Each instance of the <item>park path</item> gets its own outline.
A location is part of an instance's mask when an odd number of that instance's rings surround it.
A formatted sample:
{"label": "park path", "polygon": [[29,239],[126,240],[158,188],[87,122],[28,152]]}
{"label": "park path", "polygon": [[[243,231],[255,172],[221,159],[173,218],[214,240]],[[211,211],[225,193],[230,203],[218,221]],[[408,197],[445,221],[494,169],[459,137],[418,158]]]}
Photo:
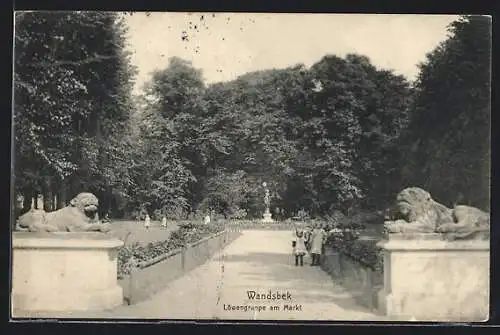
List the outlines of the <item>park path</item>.
{"label": "park path", "polygon": [[[309,258],[305,258],[304,267],[295,267],[291,252],[292,231],[244,231],[241,236],[207,262],[184,276],[170,283],[167,288],[145,301],[131,306],[123,306],[99,316],[107,318],[182,319],[296,320],[382,320],[382,317],[357,304],[347,291],[333,282],[332,278],[318,267],[309,267]],[[290,292],[291,300],[287,301],[250,300],[246,291],[250,290],[266,293],[270,291]],[[228,306],[267,306],[265,310],[228,310]],[[270,310],[270,306],[276,306],[277,310]],[[289,306],[292,310],[285,309],[285,305]]]}

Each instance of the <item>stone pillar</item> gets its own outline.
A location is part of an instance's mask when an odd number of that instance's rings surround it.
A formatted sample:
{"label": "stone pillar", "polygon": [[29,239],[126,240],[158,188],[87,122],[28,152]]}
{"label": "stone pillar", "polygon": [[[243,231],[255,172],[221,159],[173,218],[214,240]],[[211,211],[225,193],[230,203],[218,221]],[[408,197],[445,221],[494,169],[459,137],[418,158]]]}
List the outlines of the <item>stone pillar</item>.
{"label": "stone pillar", "polygon": [[418,234],[410,236],[405,236],[398,234],[391,234],[390,240],[379,242],[378,246],[384,249],[384,286],[379,295],[379,307],[384,314],[395,320],[439,321],[462,322],[484,321],[488,319],[489,314],[490,242],[481,240],[457,241],[444,241],[439,234]]}
{"label": "stone pillar", "polygon": [[101,233],[30,233],[14,232],[13,237],[12,298],[13,317],[18,311],[21,315],[30,312],[55,312],[92,311],[111,309],[123,303],[123,292],[117,281],[117,256],[118,248],[123,245],[122,241],[113,239]]}

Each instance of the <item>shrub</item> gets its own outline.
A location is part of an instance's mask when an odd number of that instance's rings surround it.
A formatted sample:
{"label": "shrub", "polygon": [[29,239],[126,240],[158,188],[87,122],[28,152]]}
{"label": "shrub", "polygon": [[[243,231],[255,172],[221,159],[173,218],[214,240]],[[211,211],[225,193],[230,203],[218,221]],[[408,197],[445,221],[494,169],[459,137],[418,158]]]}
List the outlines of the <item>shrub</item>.
{"label": "shrub", "polygon": [[332,225],[336,227],[343,225],[344,222],[346,222],[346,217],[341,211],[337,210],[331,210],[326,216],[325,218],[328,224]]}
{"label": "shrub", "polygon": [[228,216],[229,219],[235,219],[239,220],[243,219],[247,216],[247,212],[246,209],[242,209],[237,207],[233,209],[232,209],[229,215]]}

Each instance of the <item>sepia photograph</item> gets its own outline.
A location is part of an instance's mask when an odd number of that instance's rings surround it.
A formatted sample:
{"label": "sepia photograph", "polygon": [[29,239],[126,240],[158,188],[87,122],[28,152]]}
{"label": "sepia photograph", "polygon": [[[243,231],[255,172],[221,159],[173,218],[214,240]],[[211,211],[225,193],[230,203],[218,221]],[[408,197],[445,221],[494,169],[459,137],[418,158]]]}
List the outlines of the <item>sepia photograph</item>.
{"label": "sepia photograph", "polygon": [[10,297],[11,321],[61,319],[120,321],[131,320],[251,321],[484,322],[490,318],[490,256],[491,74],[492,16],[481,15],[174,12],[42,11],[15,11],[14,18],[11,202],[11,274]]}

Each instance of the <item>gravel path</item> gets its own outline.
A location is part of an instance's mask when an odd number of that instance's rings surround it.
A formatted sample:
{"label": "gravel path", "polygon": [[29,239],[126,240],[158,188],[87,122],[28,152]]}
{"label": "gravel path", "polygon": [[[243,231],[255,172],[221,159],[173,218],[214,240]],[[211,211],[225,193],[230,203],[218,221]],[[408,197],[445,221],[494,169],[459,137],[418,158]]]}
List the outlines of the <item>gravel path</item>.
{"label": "gravel path", "polygon": [[[292,233],[288,231],[254,231],[247,231],[240,237],[206,263],[181,278],[170,283],[168,287],[148,300],[131,306],[124,306],[111,311],[91,314],[96,318],[187,319],[290,320],[365,320],[369,321],[384,320],[382,317],[359,305],[353,299],[342,287],[334,283],[330,276],[317,267],[310,267],[308,257],[303,267],[295,267],[291,252],[291,243]],[[265,300],[249,299],[249,290],[264,294],[282,292],[288,300]]]}

